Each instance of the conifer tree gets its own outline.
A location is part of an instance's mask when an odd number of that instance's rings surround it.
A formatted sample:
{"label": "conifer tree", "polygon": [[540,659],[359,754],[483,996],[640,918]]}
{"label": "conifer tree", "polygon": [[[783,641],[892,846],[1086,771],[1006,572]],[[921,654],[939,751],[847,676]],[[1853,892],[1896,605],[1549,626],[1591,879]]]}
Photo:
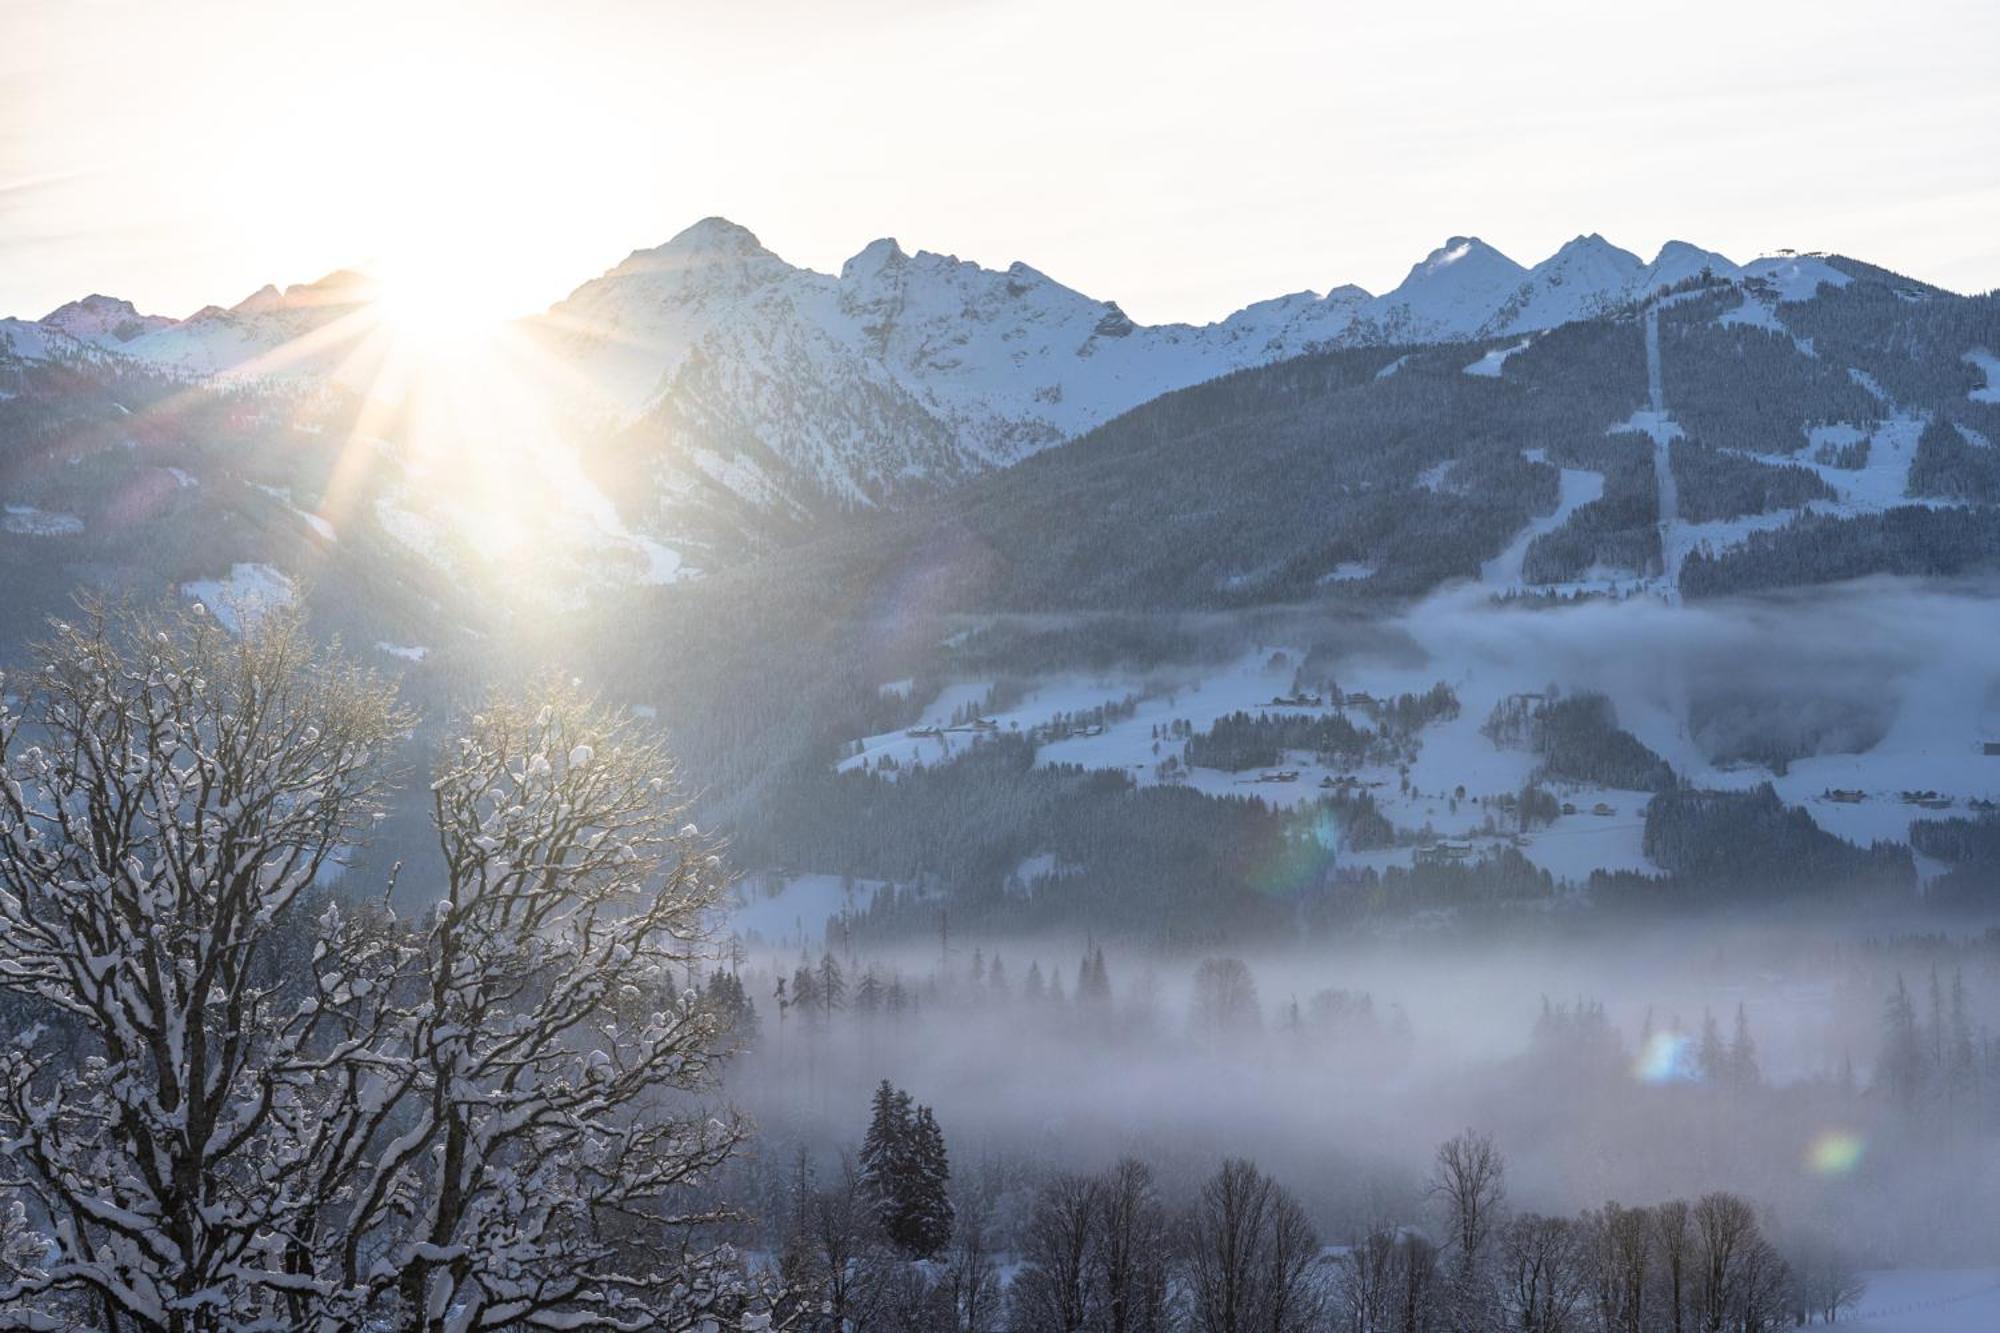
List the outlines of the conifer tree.
{"label": "conifer tree", "polygon": [[858,1161],[861,1193],[885,1239],[910,1257],[929,1258],[950,1242],[954,1214],[949,1195],[950,1172],[943,1136],[929,1107],[916,1106],[908,1093],[883,1080],[873,1096],[871,1120]]}
{"label": "conifer tree", "polygon": [[1725,1082],[1729,1075],[1728,1053],[1720,1034],[1719,1026],[1711,1012],[1705,1011],[1701,1034],[1697,1048],[1697,1067],[1702,1081],[1712,1085]]}
{"label": "conifer tree", "polygon": [[845,1007],[847,988],[842,969],[830,952],[823,952],[816,976],[819,1001],[824,1015],[829,1023],[834,1012]]}
{"label": "conifer tree", "polygon": [[1884,1019],[1884,1045],[1876,1076],[1905,1111],[1913,1109],[1921,1091],[1924,1074],[1924,1049],[1914,1005],[1902,977],[1898,975],[1895,988],[1886,1005]]}
{"label": "conifer tree", "polygon": [[1750,1034],[1745,1007],[1739,1002],[1736,1015],[1734,1034],[1727,1056],[1730,1081],[1740,1090],[1756,1086],[1760,1080],[1755,1044]]}
{"label": "conifer tree", "polygon": [[950,1194],[950,1170],[945,1140],[930,1107],[918,1106],[912,1128],[912,1159],[906,1204],[907,1214],[908,1248],[919,1257],[928,1258],[942,1251],[951,1239],[956,1216]]}

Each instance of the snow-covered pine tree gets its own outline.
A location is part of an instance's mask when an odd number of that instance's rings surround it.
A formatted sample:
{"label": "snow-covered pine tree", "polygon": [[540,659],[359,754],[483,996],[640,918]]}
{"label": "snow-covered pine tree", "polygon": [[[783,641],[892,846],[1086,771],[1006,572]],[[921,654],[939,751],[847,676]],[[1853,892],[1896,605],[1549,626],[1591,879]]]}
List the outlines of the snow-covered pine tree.
{"label": "snow-covered pine tree", "polygon": [[946,1142],[930,1107],[918,1106],[911,1128],[911,1165],[905,1209],[907,1214],[907,1248],[918,1257],[930,1259],[950,1243],[956,1214],[950,1194],[950,1170]]}
{"label": "snow-covered pine tree", "polygon": [[930,1258],[950,1242],[954,1215],[949,1193],[950,1171],[944,1139],[930,1108],[915,1105],[910,1095],[884,1079],[872,1098],[871,1120],[858,1159],[859,1188],[886,1241],[910,1257]]}
{"label": "snow-covered pine tree", "polygon": [[873,1094],[870,1122],[857,1161],[860,1192],[886,1237],[899,1243],[899,1222],[911,1168],[914,1113],[911,1096],[884,1079]]}

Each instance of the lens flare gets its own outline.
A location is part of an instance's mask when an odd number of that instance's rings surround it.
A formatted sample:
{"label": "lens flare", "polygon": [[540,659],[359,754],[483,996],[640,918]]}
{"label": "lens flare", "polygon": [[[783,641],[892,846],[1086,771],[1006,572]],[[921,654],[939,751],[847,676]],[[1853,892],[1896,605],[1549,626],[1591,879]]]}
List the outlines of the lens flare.
{"label": "lens flare", "polygon": [[1865,1141],[1859,1134],[1843,1130],[1827,1130],[1816,1136],[1808,1146],[1806,1154],[1806,1164],[1813,1173],[1827,1177],[1836,1177],[1850,1174],[1861,1162],[1865,1149]]}
{"label": "lens flare", "polygon": [[1643,1082],[1657,1084],[1692,1081],[1698,1077],[1693,1058],[1693,1041],[1685,1035],[1671,1032],[1656,1032],[1647,1039],[1634,1065],[1634,1076]]}

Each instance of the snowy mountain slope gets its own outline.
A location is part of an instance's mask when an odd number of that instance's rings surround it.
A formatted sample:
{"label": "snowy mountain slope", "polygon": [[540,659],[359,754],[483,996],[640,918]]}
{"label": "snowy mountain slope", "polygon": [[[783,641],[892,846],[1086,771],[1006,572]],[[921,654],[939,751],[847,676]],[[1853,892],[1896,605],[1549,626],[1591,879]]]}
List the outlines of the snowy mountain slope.
{"label": "snowy mountain slope", "polygon": [[635,253],[528,325],[552,352],[576,367],[596,413],[643,423],[656,491],[673,496],[711,482],[755,507],[809,512],[828,497],[839,505],[867,504],[948,485],[1075,436],[1169,390],[1325,347],[1436,342],[1537,331],[1597,315],[1707,271],[1728,281],[1743,271],[1723,257],[1676,241],[1650,264],[1595,235],[1580,237],[1531,270],[1474,237],[1453,237],[1415,266],[1397,289],[1378,297],[1352,285],[1258,302],[1215,324],[1141,326],[1112,302],[1087,297],[1021,262],[993,271],[942,253],[908,253],[892,239],[875,240],[831,275],[789,265],[736,223],[709,217],[656,248]]}
{"label": "snowy mountain slope", "polygon": [[74,357],[88,353],[88,347],[67,334],[37,322],[13,318],[0,318],[0,361],[35,362]]}
{"label": "snowy mountain slope", "polygon": [[128,301],[99,294],[92,295],[67,303],[37,321],[41,327],[103,349],[117,350],[146,334],[170,327],[176,322],[168,317],[142,314]]}
{"label": "snowy mountain slope", "polygon": [[[156,326],[122,343],[121,354],[186,374],[208,376],[285,371],[300,375],[330,375],[347,349],[334,347],[315,348],[311,336],[364,308],[374,297],[374,284],[363,275],[339,270],[312,283],[296,284],[283,290],[268,285],[231,308],[208,306],[185,319]],[[286,348],[281,366],[272,360]]]}
{"label": "snowy mountain slope", "polygon": [[1527,273],[1526,279],[1487,322],[1491,333],[1543,329],[1602,313],[1633,298],[1646,267],[1638,256],[1612,245],[1598,234],[1576,238]]}
{"label": "snowy mountain slope", "polygon": [[[572,418],[587,435],[615,434],[623,462],[639,462],[628,510],[671,539],[673,520],[646,517],[705,505],[794,520],[936,490],[1014,463],[1177,388],[1324,348],[1425,343],[1530,334],[1604,313],[1706,272],[1727,282],[1755,277],[1767,299],[1799,300],[1852,279],[1821,258],[1784,255],[1742,268],[1714,253],[1673,241],[1650,264],[1592,233],[1528,269],[1475,237],[1455,236],[1417,263],[1393,291],[1377,296],[1351,285],[1257,302],[1212,325],[1137,325],[1115,303],[1085,295],[1020,262],[999,270],[877,239],[831,275],[788,264],[738,223],[708,217],[658,247],[638,251],[521,328],[576,375]],[[368,278],[343,272],[282,290],[268,286],[231,308],[209,307],[180,322],[141,314],[128,302],[94,294],[37,320],[0,323],[0,348],[33,360],[89,354],[125,356],[187,376],[338,377],[374,291]]]}

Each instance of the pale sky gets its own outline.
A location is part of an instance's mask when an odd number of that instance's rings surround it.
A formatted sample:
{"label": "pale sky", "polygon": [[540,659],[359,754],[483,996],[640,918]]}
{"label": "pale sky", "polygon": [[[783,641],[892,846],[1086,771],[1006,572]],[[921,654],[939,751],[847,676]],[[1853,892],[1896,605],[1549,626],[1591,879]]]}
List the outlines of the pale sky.
{"label": "pale sky", "polygon": [[1527,264],[1593,230],[1646,257],[1677,237],[1744,259],[1781,247],[1840,250],[1964,292],[2000,287],[2000,10],[1994,0],[1737,0],[1637,6],[1590,0],[1406,3],[1033,0],[566,0],[565,4],[115,0],[0,0],[0,313],[36,316],[69,297],[102,290],[172,316],[358,264],[474,264],[507,314],[541,307],[625,256],[713,213],[744,223],[787,260],[830,271],[878,235],[1000,266],[1018,258],[1145,321],[1214,319],[1254,299],[1352,281],[1381,292],[1447,235],[1476,234]]}

